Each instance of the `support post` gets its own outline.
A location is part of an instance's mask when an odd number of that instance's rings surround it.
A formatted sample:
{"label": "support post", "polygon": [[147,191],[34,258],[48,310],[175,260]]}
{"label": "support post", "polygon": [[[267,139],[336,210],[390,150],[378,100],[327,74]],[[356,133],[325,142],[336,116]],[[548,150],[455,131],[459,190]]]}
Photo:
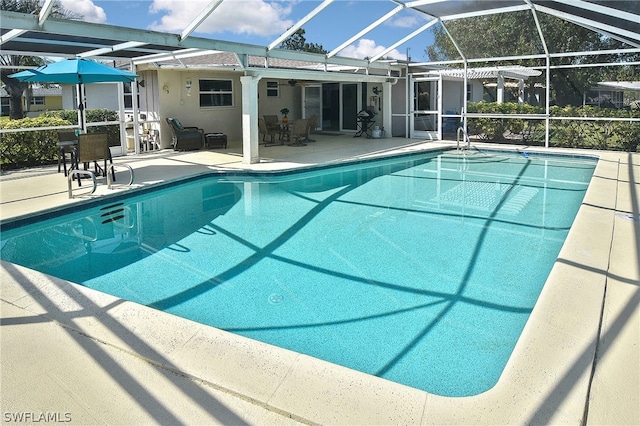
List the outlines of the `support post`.
{"label": "support post", "polygon": [[504,76],[500,74],[499,74],[497,78],[497,103],[501,105],[504,101]]}
{"label": "support post", "polygon": [[258,119],[258,87],[259,77],[249,76],[241,76],[240,79],[242,87],[242,123],[243,145],[243,158],[242,162],[246,164],[260,163],[259,150]]}

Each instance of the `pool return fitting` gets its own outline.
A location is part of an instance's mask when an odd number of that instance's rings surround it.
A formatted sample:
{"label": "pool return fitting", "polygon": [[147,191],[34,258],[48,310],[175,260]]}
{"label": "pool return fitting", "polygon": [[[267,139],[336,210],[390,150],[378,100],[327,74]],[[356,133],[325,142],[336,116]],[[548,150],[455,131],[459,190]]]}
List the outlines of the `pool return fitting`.
{"label": "pool return fitting", "polygon": [[[82,170],[76,169],[69,172],[68,177],[68,195],[70,199],[74,197],[72,186],[72,182],[76,176],[80,179],[80,176],[90,177],[92,180],[93,186],[90,192],[83,193],[83,195],[89,195],[94,194],[97,188],[97,184],[96,175],[92,171],[88,170]],[[116,166],[114,164],[110,164],[106,171],[107,183],[107,189],[113,189],[112,178],[112,172]],[[125,186],[131,186],[134,181],[134,172],[131,166],[127,164],[119,164],[118,166],[124,167],[128,169],[130,173],[130,177],[129,181]]]}

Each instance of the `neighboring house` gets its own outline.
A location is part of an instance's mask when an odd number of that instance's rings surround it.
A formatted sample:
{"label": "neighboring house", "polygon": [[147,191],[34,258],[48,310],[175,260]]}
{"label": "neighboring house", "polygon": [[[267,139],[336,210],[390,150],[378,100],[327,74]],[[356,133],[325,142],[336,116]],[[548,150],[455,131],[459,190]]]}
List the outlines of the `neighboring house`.
{"label": "neighboring house", "polygon": [[[411,94],[414,100],[414,112],[411,116],[412,130],[411,137],[420,137],[434,139],[440,138],[441,132],[450,133],[454,132],[457,126],[456,118],[460,117],[464,105],[465,99],[469,102],[479,102],[485,100],[501,103],[506,102],[514,102],[525,103],[528,98],[526,81],[531,77],[536,77],[542,75],[540,71],[519,66],[503,67],[471,68],[467,69],[466,88],[465,86],[464,69],[426,69],[421,72],[414,72],[411,77],[413,84],[410,88]],[[536,86],[533,98],[539,104],[545,104],[544,91]]]}
{"label": "neighboring house", "polygon": [[640,100],[640,82],[600,82],[597,86],[592,88],[584,94],[583,103],[585,105],[604,107],[610,107],[621,108],[630,106],[631,104]]}
{"label": "neighboring house", "polygon": [[[33,117],[44,111],[57,110],[63,109],[62,92],[62,88],[58,85],[50,85],[46,88],[39,85],[33,85],[31,89],[31,97],[27,96],[26,90],[23,96],[23,110],[28,117]],[[10,114],[10,98],[3,86],[0,90],[1,106],[0,115],[7,116]]]}

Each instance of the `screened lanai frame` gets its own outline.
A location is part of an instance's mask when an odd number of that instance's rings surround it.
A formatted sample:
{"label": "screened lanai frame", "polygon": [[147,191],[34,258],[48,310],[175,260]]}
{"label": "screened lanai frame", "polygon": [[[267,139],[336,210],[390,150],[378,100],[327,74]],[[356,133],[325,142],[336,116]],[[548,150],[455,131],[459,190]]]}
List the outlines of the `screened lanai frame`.
{"label": "screened lanai frame", "polygon": [[[466,71],[475,63],[495,63],[525,59],[540,59],[545,61],[543,68],[548,78],[552,69],[564,66],[552,64],[552,59],[607,54],[637,54],[640,50],[640,2],[633,1],[585,0],[418,0],[414,1],[380,0],[389,3],[389,11],[381,16],[372,18],[371,23],[359,30],[354,27],[354,34],[338,46],[327,46],[331,52],[325,55],[279,49],[280,42],[306,24],[331,11],[331,4],[340,0],[326,0],[314,2],[318,5],[268,45],[260,46],[195,37],[191,34],[210,16],[214,14],[224,0],[214,0],[208,3],[193,21],[179,34],[171,34],[62,20],[48,18],[54,0],[45,0],[40,16],[2,12],[0,23],[0,48],[3,54],[31,54],[37,56],[83,57],[127,61],[134,67],[136,63],[214,52],[229,52],[236,56],[241,65],[247,64],[249,55],[264,57],[264,68],[275,76],[280,70],[272,64],[276,60],[298,60],[316,64],[315,70],[297,70],[306,73],[325,74],[320,80],[351,78],[357,73],[365,77],[361,81],[378,76],[394,79],[407,70],[423,67],[444,67],[461,66]],[[535,21],[545,52],[536,54],[481,58],[468,57],[465,52],[459,52],[462,59],[437,62],[414,63],[409,61],[389,60],[388,54],[436,25],[446,27],[448,22],[466,18],[519,11],[528,11]],[[624,43],[629,48],[595,52],[554,52],[548,48],[537,18],[541,14],[547,14],[568,21]],[[368,34],[392,18],[408,10],[424,17],[424,23],[380,52],[367,59],[351,58],[341,55],[346,47]],[[550,116],[547,96],[547,113],[532,118],[545,120],[547,147]],[[607,66],[638,65],[638,62],[619,62]],[[465,129],[469,115],[464,106],[462,116]],[[407,105],[406,116],[408,121],[411,107]],[[365,11],[365,2],[359,2]],[[292,71],[282,71],[283,76]],[[247,73],[254,71],[247,67]]]}
{"label": "screened lanai frame", "polygon": [[[542,70],[546,76],[545,91],[545,114],[475,114],[467,112],[467,96],[463,98],[463,110],[461,115],[440,115],[439,119],[451,117],[461,118],[465,135],[467,132],[468,118],[513,118],[545,121],[545,147],[549,146],[550,120],[579,120],[640,122],[639,118],[589,117],[555,117],[550,115],[550,91],[552,87],[550,80],[551,70],[611,66],[640,66],[640,61],[621,61],[616,63],[566,64],[552,64],[553,59],[571,59],[583,56],[635,54],[640,53],[640,38],[638,34],[640,3],[627,2],[627,5],[619,4],[617,6],[625,6],[635,13],[608,7],[612,5],[616,6],[615,2],[594,2],[565,0],[558,2],[562,7],[558,10],[548,7],[545,2],[526,1],[527,7],[517,5],[518,1],[506,2],[483,2],[483,6],[488,3],[499,4],[505,7],[492,9],[491,13],[527,12],[535,24],[539,42],[545,52],[505,56],[470,57],[457,41],[455,32],[448,29],[448,21],[462,18],[458,15],[444,22],[444,18],[439,22],[458,52],[459,59],[426,62],[410,64],[414,76],[433,74],[438,72],[419,72],[425,68],[437,69],[441,67],[463,67],[463,88],[467,87],[469,74],[476,72],[471,67],[475,64],[497,63],[503,66],[498,68],[508,69],[505,63],[526,60],[543,60],[545,65],[527,67],[533,70]],[[541,12],[554,16],[629,45],[629,49],[620,49],[597,51],[560,52],[554,50],[547,43],[540,21]],[[572,8],[584,11],[583,16],[570,15],[567,11]],[[485,10],[480,13],[470,12],[463,17],[485,16]],[[603,16],[611,18],[602,20]],[[614,27],[614,23],[622,27]],[[606,3],[605,6],[596,3]],[[514,70],[519,67],[514,65]],[[446,74],[446,70],[440,74]]]}

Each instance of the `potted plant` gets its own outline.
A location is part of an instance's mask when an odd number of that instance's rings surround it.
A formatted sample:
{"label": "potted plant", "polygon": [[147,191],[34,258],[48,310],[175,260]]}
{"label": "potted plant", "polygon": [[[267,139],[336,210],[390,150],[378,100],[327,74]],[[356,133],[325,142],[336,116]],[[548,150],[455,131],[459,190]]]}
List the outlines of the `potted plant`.
{"label": "potted plant", "polygon": [[289,112],[289,109],[285,107],[286,108],[282,108],[280,111],[283,116],[282,121],[283,123],[287,123],[288,122],[288,118],[287,116]]}

